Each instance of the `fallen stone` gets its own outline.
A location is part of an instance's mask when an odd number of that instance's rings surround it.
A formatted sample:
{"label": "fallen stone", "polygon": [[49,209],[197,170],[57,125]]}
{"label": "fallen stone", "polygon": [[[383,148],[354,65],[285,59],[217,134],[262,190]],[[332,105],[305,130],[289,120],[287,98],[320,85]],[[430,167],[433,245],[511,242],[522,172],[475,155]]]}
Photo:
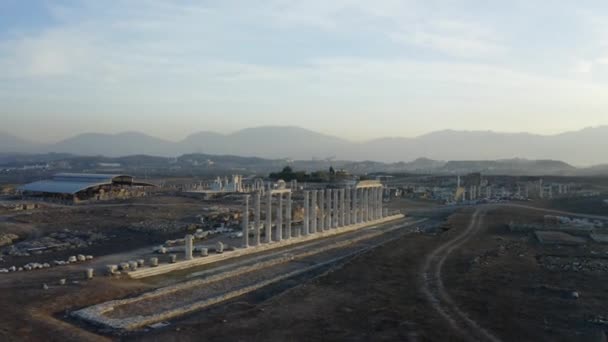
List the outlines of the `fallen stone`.
{"label": "fallen stone", "polygon": [[118,266],[113,264],[109,265],[106,265],[106,270],[108,275],[112,275],[116,274],[117,270],[118,270]]}
{"label": "fallen stone", "polygon": [[138,268],[138,264],[137,261],[134,261],[132,260],[128,262],[129,264],[130,269],[134,271],[135,270]]}
{"label": "fallen stone", "polygon": [[224,249],[224,244],[220,241],[219,240],[216,244],[216,252],[219,253],[223,253]]}
{"label": "fallen stone", "polygon": [[155,267],[158,266],[158,259],[157,257],[153,257],[149,259],[149,262],[151,267]]}
{"label": "fallen stone", "polygon": [[93,278],[94,274],[94,269],[92,268],[87,268],[85,271],[85,279],[87,279],[89,280]]}

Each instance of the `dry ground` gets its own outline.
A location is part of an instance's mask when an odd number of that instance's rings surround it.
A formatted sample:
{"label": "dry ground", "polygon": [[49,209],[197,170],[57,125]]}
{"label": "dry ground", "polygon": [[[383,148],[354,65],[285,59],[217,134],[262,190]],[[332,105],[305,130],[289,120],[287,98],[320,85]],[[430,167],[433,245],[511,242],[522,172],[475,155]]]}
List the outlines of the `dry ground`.
{"label": "dry ground", "polygon": [[[430,305],[420,290],[421,263],[425,255],[466,227],[470,219],[471,209],[450,217],[450,225],[455,228],[439,236],[409,235],[384,247],[357,258],[343,267],[303,285],[268,299],[251,298],[192,316],[178,322],[167,330],[128,338],[137,340],[154,341],[197,340],[203,337],[208,340],[226,341],[355,340],[425,340],[432,341],[463,340]],[[526,234],[512,234],[506,230],[505,224],[514,215],[536,220],[542,213],[510,208],[489,210],[483,219],[483,230],[453,254],[444,265],[443,277],[446,288],[458,307],[469,317],[503,341],[603,341],[605,328],[588,322],[591,317],[605,314],[605,304],[608,299],[604,285],[608,279],[605,274],[586,274],[551,272],[539,267],[536,256],[555,251],[539,245]],[[562,289],[579,291],[580,299],[564,298]],[[561,253],[581,253],[576,250],[565,250],[561,247]],[[588,248],[600,250],[601,246],[594,245]]]}
{"label": "dry ground", "polygon": [[[425,256],[442,244],[457,236],[469,223],[474,208],[464,208],[449,217],[448,231],[440,234],[411,234],[358,257],[342,267],[309,281],[298,280],[289,284],[283,284],[173,322],[168,328],[143,334],[117,337],[63,320],[65,311],[143,291],[151,286],[139,281],[113,281],[100,277],[88,283],[71,284],[63,287],[53,286],[47,292],[40,288],[41,282],[57,280],[59,268],[0,278],[0,302],[4,304],[0,316],[0,340],[15,341],[39,340],[76,341],[115,339],[151,341],[244,341],[341,340],[356,341],[383,340],[440,341],[461,340],[445,320],[434,310],[421,290],[421,272]],[[583,255],[607,253],[606,247],[590,243],[582,247],[547,247],[540,245],[528,234],[508,232],[506,225],[513,217],[537,222],[544,213],[518,208],[488,208],[478,233],[450,255],[443,267],[443,281],[455,304],[471,319],[503,341],[602,341],[606,327],[590,323],[591,318],[607,315],[608,295],[605,290],[608,277],[604,272],[595,274],[550,271],[540,267],[538,260],[543,255],[560,253]],[[563,290],[578,291],[580,299],[564,298]]]}

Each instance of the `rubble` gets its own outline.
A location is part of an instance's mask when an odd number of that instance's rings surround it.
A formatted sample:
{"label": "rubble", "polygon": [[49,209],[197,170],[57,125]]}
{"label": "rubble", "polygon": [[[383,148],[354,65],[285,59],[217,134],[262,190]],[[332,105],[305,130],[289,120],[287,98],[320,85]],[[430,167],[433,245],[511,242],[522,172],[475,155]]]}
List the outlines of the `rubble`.
{"label": "rubble", "polygon": [[581,257],[572,257],[550,256],[545,256],[540,259],[541,266],[551,271],[564,272],[562,271],[571,272],[596,273],[601,273],[603,274],[608,273],[608,260],[603,258]]}
{"label": "rubble", "polygon": [[[63,250],[78,248],[85,248],[108,238],[105,234],[92,231],[73,231],[66,229],[60,232],[54,232],[46,236],[40,238],[19,242],[6,247],[1,250],[2,254],[14,256],[29,256],[32,254],[40,254],[52,251]],[[2,246],[2,236],[9,236],[11,239],[13,234],[0,235],[0,246]],[[14,235],[16,238],[11,240],[11,242],[19,238],[18,236]]]}
{"label": "rubble", "polygon": [[8,233],[6,234],[0,234],[0,246],[4,246],[12,244],[13,242],[14,241],[19,239],[19,236],[15,234]]}

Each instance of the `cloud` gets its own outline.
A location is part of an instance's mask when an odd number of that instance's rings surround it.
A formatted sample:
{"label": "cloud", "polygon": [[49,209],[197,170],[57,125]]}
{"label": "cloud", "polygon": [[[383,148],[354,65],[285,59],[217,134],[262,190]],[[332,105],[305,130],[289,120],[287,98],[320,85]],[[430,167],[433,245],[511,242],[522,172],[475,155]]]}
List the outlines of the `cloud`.
{"label": "cloud", "polygon": [[572,68],[578,73],[595,74],[605,60],[605,50],[577,51],[568,36],[559,41],[567,48],[554,45],[555,27],[537,28],[537,20],[530,15],[530,24],[520,20],[518,11],[503,14],[491,6],[449,5],[423,1],[312,0],[308,1],[267,0],[254,3],[249,1],[192,2],[155,0],[116,0],[114,7],[98,1],[86,1],[60,6],[50,1],[54,22],[44,27],[20,31],[16,28],[0,42],[0,82],[10,82],[11,86],[0,89],[0,113],[26,109],[33,113],[61,112],[136,113],[141,116],[165,113],[233,113],[240,118],[264,113],[273,119],[286,117],[284,113],[299,113],[308,118],[331,115],[347,119],[351,113],[374,115],[387,112],[395,118],[408,114],[413,126],[427,118],[451,122],[476,121],[475,112],[492,117],[508,115],[519,117],[533,113],[596,112],[608,105],[607,90],[599,77],[577,77]]}
{"label": "cloud", "polygon": [[574,71],[578,73],[586,74],[591,72],[593,68],[594,64],[594,61],[584,60],[577,62],[574,68]]}

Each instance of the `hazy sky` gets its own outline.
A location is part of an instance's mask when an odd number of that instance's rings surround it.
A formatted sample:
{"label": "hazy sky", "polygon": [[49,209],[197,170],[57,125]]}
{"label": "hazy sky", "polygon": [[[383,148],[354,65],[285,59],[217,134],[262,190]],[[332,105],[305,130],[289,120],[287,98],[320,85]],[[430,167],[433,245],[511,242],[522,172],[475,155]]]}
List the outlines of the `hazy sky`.
{"label": "hazy sky", "polygon": [[412,136],[444,128],[552,133],[608,123],[608,1],[516,1],[471,1],[311,0],[301,1],[269,0],[215,1],[107,0],[0,0],[0,130],[42,141],[51,141],[82,132],[115,132],[135,130],[174,140],[203,129],[228,132],[247,127],[265,125],[295,125],[356,140],[384,136]]}

